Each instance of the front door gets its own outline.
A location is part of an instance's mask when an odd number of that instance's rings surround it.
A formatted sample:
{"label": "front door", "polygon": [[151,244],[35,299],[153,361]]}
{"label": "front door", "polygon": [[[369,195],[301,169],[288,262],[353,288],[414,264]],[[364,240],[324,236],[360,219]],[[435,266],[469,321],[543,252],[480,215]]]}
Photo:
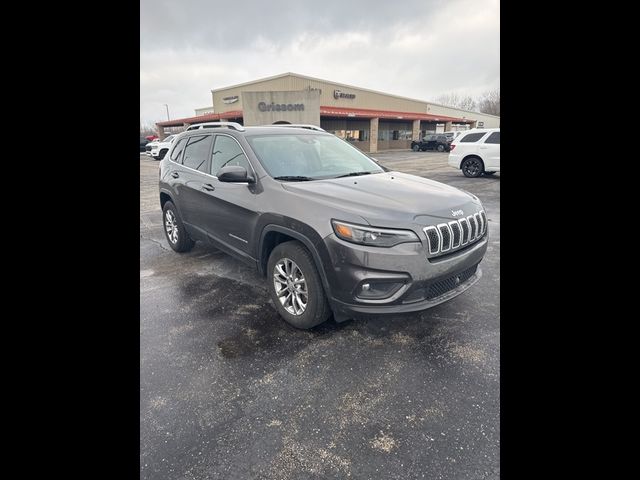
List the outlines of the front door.
{"label": "front door", "polygon": [[257,212],[258,208],[255,191],[256,184],[219,182],[216,175],[223,166],[241,166],[247,169],[248,173],[255,178],[255,174],[240,145],[231,135],[216,133],[209,173],[214,176],[211,183],[213,189],[206,191],[207,203],[207,209],[204,224],[208,234],[218,241],[229,246],[230,248],[255,258],[255,254],[252,250],[252,234],[258,216]]}

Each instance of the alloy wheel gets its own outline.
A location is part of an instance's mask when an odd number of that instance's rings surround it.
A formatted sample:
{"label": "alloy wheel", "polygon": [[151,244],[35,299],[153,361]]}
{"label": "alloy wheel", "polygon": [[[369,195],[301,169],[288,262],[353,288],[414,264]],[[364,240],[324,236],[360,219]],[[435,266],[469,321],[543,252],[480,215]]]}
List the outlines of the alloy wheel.
{"label": "alloy wheel", "polygon": [[288,258],[282,258],[276,264],[274,268],[273,277],[274,285],[276,294],[280,302],[286,311],[293,315],[301,315],[305,312],[308,302],[308,298],[307,283],[301,270],[297,264],[292,260]]}

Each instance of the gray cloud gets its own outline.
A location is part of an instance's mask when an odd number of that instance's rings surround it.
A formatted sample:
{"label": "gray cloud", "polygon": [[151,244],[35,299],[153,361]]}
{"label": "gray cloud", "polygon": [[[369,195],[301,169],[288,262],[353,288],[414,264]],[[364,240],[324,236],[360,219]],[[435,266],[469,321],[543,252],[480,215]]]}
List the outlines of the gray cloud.
{"label": "gray cloud", "polygon": [[157,121],[166,118],[163,103],[169,103],[172,118],[194,115],[194,109],[211,104],[211,89],[290,71],[302,74],[420,99],[428,100],[442,93],[454,91],[474,95],[499,85],[499,0],[406,0],[402,2],[380,2],[326,0],[321,3],[282,0],[221,2],[191,0],[182,2],[141,0],[140,108],[142,121]]}

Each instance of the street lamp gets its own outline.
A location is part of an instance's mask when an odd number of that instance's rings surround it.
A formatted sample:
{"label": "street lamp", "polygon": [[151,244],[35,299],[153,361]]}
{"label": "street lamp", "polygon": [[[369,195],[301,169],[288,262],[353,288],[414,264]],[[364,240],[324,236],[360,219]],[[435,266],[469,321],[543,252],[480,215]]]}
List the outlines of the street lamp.
{"label": "street lamp", "polygon": [[169,104],[163,104],[166,108],[167,116],[167,120],[170,120],[168,105]]}

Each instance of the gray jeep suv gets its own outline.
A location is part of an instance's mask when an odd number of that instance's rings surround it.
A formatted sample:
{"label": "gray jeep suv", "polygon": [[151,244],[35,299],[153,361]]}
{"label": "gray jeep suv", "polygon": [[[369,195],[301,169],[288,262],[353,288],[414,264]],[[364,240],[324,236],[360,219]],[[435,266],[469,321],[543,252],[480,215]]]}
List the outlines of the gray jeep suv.
{"label": "gray jeep suv", "polygon": [[469,193],[425,178],[388,170],[350,144],[317,127],[287,125],[256,127],[245,127],[233,122],[208,123],[209,128],[187,131],[178,136],[160,165],[159,188],[166,238],[175,252],[187,252],[198,240],[208,243],[256,268],[265,277],[274,306],[286,321],[298,328],[310,328],[327,320],[332,315],[339,322],[361,314],[399,313],[419,311],[437,305],[462,293],[480,278],[479,264],[487,249],[487,218],[478,198]]}

